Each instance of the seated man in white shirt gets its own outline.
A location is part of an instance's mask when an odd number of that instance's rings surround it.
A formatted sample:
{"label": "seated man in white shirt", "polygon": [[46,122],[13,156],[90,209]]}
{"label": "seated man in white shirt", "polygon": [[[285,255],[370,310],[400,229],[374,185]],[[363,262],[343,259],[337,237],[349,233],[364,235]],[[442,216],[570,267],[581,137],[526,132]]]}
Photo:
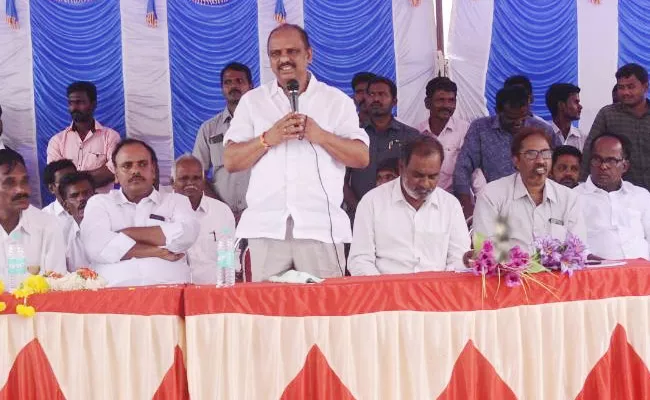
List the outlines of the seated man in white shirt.
{"label": "seated man in white shirt", "polygon": [[55,217],[33,207],[29,204],[30,188],[24,160],[21,155],[10,149],[0,149],[0,226],[0,274],[5,275],[7,270],[7,250],[9,242],[17,242],[22,245],[26,260],[26,266],[40,266],[40,272],[55,271],[64,274],[66,270],[63,235]]}
{"label": "seated man in white shirt", "polygon": [[591,142],[590,174],[586,181],[574,189],[578,194],[587,229],[587,245],[596,255],[609,259],[629,259],[640,258],[649,259],[650,219],[650,193],[646,189],[622,180],[623,176],[630,166],[630,140],[620,135],[606,133]]}
{"label": "seated man in white shirt", "polygon": [[551,138],[541,129],[525,127],[513,139],[511,149],[512,159],[518,172],[489,183],[478,197],[473,218],[473,231],[494,240],[497,217],[504,217],[508,222],[509,227],[510,247],[518,245],[522,250],[532,252],[534,238],[548,236],[565,241],[568,231],[577,236],[586,244],[586,231],[582,213],[578,204],[577,194],[572,190],[546,178],[551,168],[552,148]]}
{"label": "seated man in white shirt", "polygon": [[80,226],[84,216],[84,211],[88,201],[95,193],[93,177],[86,172],[77,172],[64,176],[61,180],[58,187],[63,206],[71,220],[64,232],[64,237],[66,241],[66,262],[68,271],[73,272],[80,268],[90,266],[90,262],[85,250],[81,239]]}
{"label": "seated man in white shirt", "polygon": [[348,269],[352,275],[370,275],[452,270],[462,264],[463,255],[470,247],[470,237],[459,201],[451,194],[436,186],[439,178],[444,157],[444,148],[435,138],[422,136],[404,147],[400,163],[400,177],[368,192],[362,199],[357,209],[352,245],[348,261]]}
{"label": "seated man in white shirt", "polygon": [[153,186],[155,175],[154,151],[150,146],[140,140],[126,139],[119,143],[112,154],[112,159],[116,169],[116,177],[121,187],[108,193],[95,195],[88,201],[81,226],[81,237],[92,267],[107,280],[110,286],[120,286],[188,283],[190,279],[190,272],[184,253],[194,244],[200,228],[187,197],[174,193],[159,193]]}
{"label": "seated man in white shirt", "polygon": [[71,160],[67,159],[62,159],[60,160],[51,162],[46,165],[43,175],[43,182],[51,193],[55,196],[55,200],[48,205],[42,208],[43,211],[56,217],[62,225],[61,224],[62,229],[68,229],[64,226],[70,221],[70,216],[63,207],[59,189],[59,183],[64,176],[77,172],[77,168]]}
{"label": "seated man in white shirt", "polygon": [[204,195],[205,183],[204,169],[200,160],[192,155],[188,154],[177,159],[172,172],[172,185],[175,192],[188,197],[192,207],[200,224],[200,231],[197,240],[187,252],[188,260],[191,272],[191,284],[216,284],[217,246],[218,239],[222,236],[235,237],[235,217],[229,206],[222,202]]}

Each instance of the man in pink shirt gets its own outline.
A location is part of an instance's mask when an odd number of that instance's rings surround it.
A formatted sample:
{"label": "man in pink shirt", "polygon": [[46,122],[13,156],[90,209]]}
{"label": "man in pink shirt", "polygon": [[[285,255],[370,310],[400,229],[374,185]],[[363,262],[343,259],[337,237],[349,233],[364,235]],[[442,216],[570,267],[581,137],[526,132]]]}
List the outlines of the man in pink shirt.
{"label": "man in pink shirt", "polygon": [[[465,138],[469,123],[453,116],[456,108],[457,85],[447,77],[437,77],[428,82],[426,88],[425,107],[431,112],[428,119],[415,126],[422,134],[434,137],[442,144],[444,151],[444,157],[437,186],[451,193],[453,174],[457,158]],[[472,188],[475,195],[485,186],[486,182],[481,170],[476,170],[472,176]]]}
{"label": "man in pink shirt", "polygon": [[96,107],[97,93],[95,85],[90,82],[75,82],[67,87],[68,108],[72,118],[72,124],[51,138],[47,148],[47,163],[63,159],[71,159],[79,171],[86,171],[92,176],[98,193],[106,193],[113,188],[115,170],[111,158],[112,153],[120,139],[119,133],[102,125],[94,119],[93,115]]}

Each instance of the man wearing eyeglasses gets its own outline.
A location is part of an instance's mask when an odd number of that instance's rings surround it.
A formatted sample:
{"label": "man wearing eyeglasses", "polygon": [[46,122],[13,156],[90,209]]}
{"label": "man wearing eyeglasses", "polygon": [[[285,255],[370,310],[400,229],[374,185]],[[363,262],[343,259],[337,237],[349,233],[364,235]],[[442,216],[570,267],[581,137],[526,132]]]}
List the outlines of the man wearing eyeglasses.
{"label": "man wearing eyeglasses", "polygon": [[496,224],[498,218],[504,218],[509,226],[509,247],[519,246],[525,251],[532,251],[532,245],[535,237],[550,236],[564,241],[569,232],[586,242],[586,230],[582,214],[579,207],[577,193],[547,178],[551,169],[552,149],[552,140],[544,130],[524,127],[513,138],[511,148],[512,160],[518,172],[489,183],[478,197],[473,217],[474,231],[490,239],[494,239],[497,235]]}
{"label": "man wearing eyeglasses", "polygon": [[625,136],[607,133],[598,137],[591,143],[589,164],[590,174],[585,182],[579,185],[575,190],[579,196],[587,229],[587,243],[590,249],[602,257],[609,259],[629,259],[640,258],[649,259],[650,215],[650,191],[623,180],[623,175],[630,169],[630,141]]}

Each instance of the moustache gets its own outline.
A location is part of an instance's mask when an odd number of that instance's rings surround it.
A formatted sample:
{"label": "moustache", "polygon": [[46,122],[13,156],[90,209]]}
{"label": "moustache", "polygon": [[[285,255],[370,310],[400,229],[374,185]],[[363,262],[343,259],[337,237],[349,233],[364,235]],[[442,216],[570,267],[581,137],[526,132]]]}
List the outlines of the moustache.
{"label": "moustache", "polygon": [[448,108],[441,108],[440,111],[449,113],[449,114],[453,113],[453,110],[452,110]]}
{"label": "moustache", "polygon": [[282,68],[286,66],[289,66],[293,68],[297,67],[295,65],[295,64],[288,62],[286,63],[284,63],[278,66],[280,67],[278,68]]}
{"label": "moustache", "polygon": [[134,182],[140,180],[144,180],[144,179],[141,175],[137,174],[139,175],[135,175],[129,179],[129,182]]}
{"label": "moustache", "polygon": [[22,193],[15,196],[11,199],[12,202],[21,200],[25,199],[29,199],[29,195],[25,193]]}
{"label": "moustache", "polygon": [[232,89],[228,94],[232,96],[232,95],[237,94],[241,95],[242,94],[240,90],[236,89]]}
{"label": "moustache", "polygon": [[184,187],[184,190],[193,190],[197,191],[199,190],[197,186],[193,185],[188,185]]}
{"label": "moustache", "polygon": [[381,107],[381,103],[377,102],[373,102],[369,105],[372,107]]}

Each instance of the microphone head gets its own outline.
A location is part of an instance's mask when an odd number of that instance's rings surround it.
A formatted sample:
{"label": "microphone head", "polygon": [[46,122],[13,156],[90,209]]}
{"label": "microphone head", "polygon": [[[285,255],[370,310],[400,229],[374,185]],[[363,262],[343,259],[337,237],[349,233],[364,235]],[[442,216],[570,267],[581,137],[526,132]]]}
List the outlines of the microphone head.
{"label": "microphone head", "polygon": [[298,92],[299,90],[299,83],[296,79],[292,79],[287,82],[287,86],[286,87],[288,92]]}

